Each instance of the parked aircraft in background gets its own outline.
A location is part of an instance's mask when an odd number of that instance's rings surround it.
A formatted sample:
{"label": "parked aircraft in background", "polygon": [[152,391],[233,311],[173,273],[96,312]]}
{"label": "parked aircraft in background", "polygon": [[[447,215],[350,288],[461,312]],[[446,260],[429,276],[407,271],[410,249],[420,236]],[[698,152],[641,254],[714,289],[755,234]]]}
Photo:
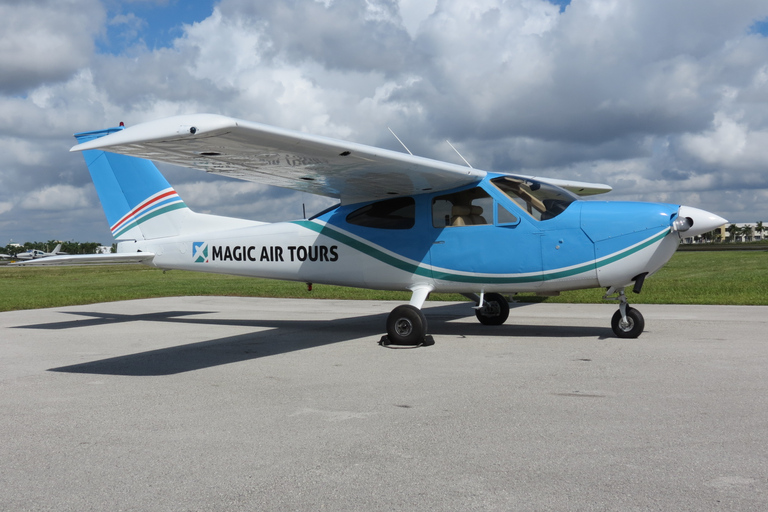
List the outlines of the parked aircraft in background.
{"label": "parked aircraft in background", "polygon": [[47,252],[40,250],[34,249],[19,253],[15,257],[15,259],[22,260],[31,260],[50,257],[60,255],[67,254],[60,251],[62,244],[59,243],[52,252]]}
{"label": "parked aircraft in background", "polygon": [[[165,269],[180,269],[412,292],[410,303],[395,307],[385,323],[389,343],[424,344],[428,322],[420,309],[431,292],[459,292],[472,300],[477,318],[485,325],[504,324],[510,311],[506,296],[525,291],[549,296],[565,290],[605,287],[605,298],[620,304],[610,324],[618,337],[638,337],[644,328],[644,317],[627,303],[626,287],[639,294],[646,278],[661,268],[676,250],[681,236],[701,234],[725,223],[725,219],[700,209],[674,204],[586,201],[580,197],[610,192],[608,185],[489,172],[354,143],[300,133],[216,115],[201,114],[174,117],[132,126],[75,134],[80,144],[71,149],[83,153],[119,249],[115,256]],[[268,223],[196,213],[190,210],[148,158],[246,180],[338,198],[341,203],[308,219]]]}

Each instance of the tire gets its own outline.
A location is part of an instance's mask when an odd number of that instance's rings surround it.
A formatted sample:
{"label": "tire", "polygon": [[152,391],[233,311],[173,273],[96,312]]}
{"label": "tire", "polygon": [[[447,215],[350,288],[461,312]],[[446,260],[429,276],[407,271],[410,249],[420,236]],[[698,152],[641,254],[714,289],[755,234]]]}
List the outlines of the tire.
{"label": "tire", "polygon": [[401,345],[417,345],[423,342],[427,331],[427,321],[423,313],[416,307],[409,305],[402,305],[395,308],[390,314],[387,319],[387,334],[390,344]]}
{"label": "tire", "polygon": [[642,314],[637,310],[627,306],[626,314],[628,323],[626,325],[622,325],[622,318],[621,311],[618,309],[612,318],[611,325],[613,331],[616,336],[620,338],[638,338],[644,329],[644,319]]}
{"label": "tire", "polygon": [[508,318],[510,309],[508,301],[501,295],[496,293],[489,293],[484,295],[484,304],[482,309],[475,309],[477,319],[484,325],[502,325]]}

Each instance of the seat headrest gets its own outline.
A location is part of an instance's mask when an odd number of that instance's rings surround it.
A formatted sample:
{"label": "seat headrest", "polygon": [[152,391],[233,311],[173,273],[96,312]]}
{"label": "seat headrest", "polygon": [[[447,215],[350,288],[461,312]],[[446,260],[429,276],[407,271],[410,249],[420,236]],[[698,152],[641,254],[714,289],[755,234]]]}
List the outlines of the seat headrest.
{"label": "seat headrest", "polygon": [[453,206],[452,207],[451,214],[454,216],[463,216],[470,215],[471,209],[471,207],[462,205],[455,205]]}

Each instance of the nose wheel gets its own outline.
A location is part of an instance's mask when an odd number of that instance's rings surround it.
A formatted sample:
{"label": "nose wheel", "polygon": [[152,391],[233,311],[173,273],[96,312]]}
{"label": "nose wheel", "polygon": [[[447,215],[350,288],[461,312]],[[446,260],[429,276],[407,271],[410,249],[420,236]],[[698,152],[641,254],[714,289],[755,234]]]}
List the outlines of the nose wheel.
{"label": "nose wheel", "polygon": [[621,309],[616,311],[612,318],[611,323],[612,329],[615,335],[620,338],[637,338],[644,331],[644,319],[642,314],[637,310],[627,306],[626,311],[626,315],[622,315]]}
{"label": "nose wheel", "polygon": [[612,288],[603,298],[611,300],[616,300],[620,301],[619,308],[614,314],[611,321],[611,326],[615,335],[620,338],[638,338],[643,331],[645,325],[643,315],[637,310],[629,306],[623,287],[617,291],[619,297],[609,297],[610,292],[615,292]]}

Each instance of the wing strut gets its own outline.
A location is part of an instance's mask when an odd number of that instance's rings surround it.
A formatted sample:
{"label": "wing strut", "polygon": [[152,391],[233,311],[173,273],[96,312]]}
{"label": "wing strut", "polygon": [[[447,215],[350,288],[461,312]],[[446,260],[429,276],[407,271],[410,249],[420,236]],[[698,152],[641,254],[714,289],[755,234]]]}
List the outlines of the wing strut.
{"label": "wing strut", "polygon": [[473,167],[453,145],[449,140],[445,140],[451,147],[466,164],[469,168],[474,169]]}
{"label": "wing strut", "polygon": [[414,155],[413,154],[401,140],[395,133],[392,129],[388,127],[388,129],[398,141],[410,155]]}

